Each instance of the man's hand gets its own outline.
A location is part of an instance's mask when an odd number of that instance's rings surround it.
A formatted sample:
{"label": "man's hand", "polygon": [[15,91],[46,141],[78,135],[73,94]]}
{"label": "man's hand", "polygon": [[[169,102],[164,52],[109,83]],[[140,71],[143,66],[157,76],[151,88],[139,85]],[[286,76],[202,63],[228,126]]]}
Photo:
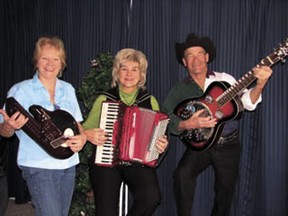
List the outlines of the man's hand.
{"label": "man's hand", "polygon": [[186,120],[181,121],[179,125],[179,130],[187,130],[197,128],[210,128],[215,127],[216,123],[217,125],[217,120],[214,118],[209,117],[211,116],[204,117],[200,115],[206,110],[203,109],[201,110],[199,110],[192,115],[191,117]]}

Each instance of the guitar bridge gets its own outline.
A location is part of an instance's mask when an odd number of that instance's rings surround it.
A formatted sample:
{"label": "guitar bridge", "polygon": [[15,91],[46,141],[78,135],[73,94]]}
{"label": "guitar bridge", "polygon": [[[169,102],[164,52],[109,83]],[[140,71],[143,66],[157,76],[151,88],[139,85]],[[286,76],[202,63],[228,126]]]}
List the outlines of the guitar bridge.
{"label": "guitar bridge", "polygon": [[54,149],[55,149],[61,146],[63,147],[67,147],[67,145],[65,144],[68,138],[63,136],[60,137],[56,139],[51,141],[50,144]]}

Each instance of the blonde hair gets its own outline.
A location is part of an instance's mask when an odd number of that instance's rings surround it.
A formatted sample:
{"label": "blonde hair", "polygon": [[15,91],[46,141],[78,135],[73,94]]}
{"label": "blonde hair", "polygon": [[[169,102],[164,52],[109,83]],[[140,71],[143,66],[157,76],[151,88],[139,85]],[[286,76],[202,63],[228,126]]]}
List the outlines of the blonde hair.
{"label": "blonde hair", "polygon": [[62,71],[65,69],[66,65],[66,54],[63,41],[60,38],[56,37],[40,37],[36,43],[34,52],[33,57],[33,64],[35,69],[37,69],[37,64],[40,57],[39,55],[42,50],[43,47],[47,45],[48,45],[55,48],[58,52],[59,50],[61,64],[62,64],[61,70],[59,72],[58,76],[62,77]]}
{"label": "blonde hair", "polygon": [[147,59],[145,55],[145,54],[140,51],[134,49],[128,48],[126,48],[119,51],[118,52],[115,57],[113,64],[112,77],[112,81],[111,85],[112,87],[116,87],[119,83],[119,73],[118,73],[121,67],[124,62],[129,61],[137,62],[139,65],[140,77],[141,75],[138,85],[139,88],[145,89],[146,78],[148,63]]}

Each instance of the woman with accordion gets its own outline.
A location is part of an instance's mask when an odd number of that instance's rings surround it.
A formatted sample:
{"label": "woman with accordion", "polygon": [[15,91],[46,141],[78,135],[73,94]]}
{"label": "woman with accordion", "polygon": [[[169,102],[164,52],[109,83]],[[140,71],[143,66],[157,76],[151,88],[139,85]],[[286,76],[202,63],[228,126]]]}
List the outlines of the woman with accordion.
{"label": "woman with accordion", "polygon": [[[93,189],[95,200],[96,215],[106,216],[117,215],[119,207],[119,199],[120,187],[123,181],[127,185],[133,196],[133,203],[128,213],[129,216],[144,215],[152,215],[160,203],[161,197],[156,171],[157,164],[152,166],[140,162],[136,160],[127,161],[119,158],[119,146],[113,146],[111,156],[111,162],[105,162],[103,156],[105,149],[99,153],[103,146],[107,144],[116,143],[119,145],[120,136],[124,136],[123,125],[131,117],[124,117],[123,107],[129,108],[136,107],[157,111],[159,111],[159,104],[155,97],[149,94],[145,88],[147,68],[148,64],[146,57],[142,52],[132,49],[122,49],[116,55],[114,61],[112,75],[112,88],[108,91],[101,94],[97,97],[87,119],[83,125],[88,140],[94,145],[95,149],[94,153],[91,158],[90,169],[90,179]],[[101,119],[108,123],[112,112],[108,107],[108,114],[102,110],[106,101],[120,105],[117,109],[117,124],[114,122],[110,133],[102,126]],[[155,150],[162,156],[168,145],[168,141],[165,133],[155,141]],[[134,148],[136,149],[140,141],[136,139]],[[139,133],[145,133],[146,128],[143,128]],[[129,150],[131,154],[131,146]],[[102,159],[98,160],[99,156]]]}

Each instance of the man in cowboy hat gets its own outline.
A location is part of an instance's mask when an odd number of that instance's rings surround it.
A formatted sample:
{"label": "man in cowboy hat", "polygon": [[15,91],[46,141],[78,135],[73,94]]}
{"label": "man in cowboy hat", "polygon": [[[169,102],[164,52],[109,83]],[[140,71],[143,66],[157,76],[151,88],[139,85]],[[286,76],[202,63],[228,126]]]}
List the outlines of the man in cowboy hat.
{"label": "man in cowboy hat", "polygon": [[[181,114],[174,112],[184,100],[193,101],[193,98],[200,98],[205,92],[212,82],[217,81],[225,82],[230,84],[235,84],[236,80],[229,74],[216,72],[208,69],[208,64],[214,60],[215,56],[215,48],[212,41],[206,37],[199,37],[195,34],[189,33],[184,43],[175,43],[176,55],[178,62],[186,68],[188,73],[187,78],[179,82],[172,88],[164,102],[163,109],[170,117],[170,132],[175,135],[180,135],[181,140],[188,140],[192,137],[182,138],[190,131],[194,130],[195,134],[189,135],[199,140],[194,140],[193,147],[188,142],[186,150],[181,159],[174,173],[174,190],[178,216],[185,216],[191,215],[192,204],[194,197],[197,176],[210,165],[213,166],[215,174],[215,200],[212,212],[212,216],[224,216],[229,215],[231,202],[233,197],[236,180],[238,176],[240,152],[240,146],[238,136],[238,127],[236,119],[225,122],[224,128],[220,127],[221,134],[216,138],[210,138],[205,140],[207,134],[201,134],[201,131],[217,128],[223,114],[216,113],[215,115],[205,113],[205,108],[196,109],[199,104],[187,106]],[[256,84],[253,88],[244,90],[241,94],[241,103],[246,110],[254,110],[261,101],[261,94],[263,89],[272,73],[272,71],[268,66],[258,67],[253,69],[253,74],[256,79]],[[203,147],[208,139],[213,141],[205,150]],[[214,100],[210,96],[204,100]],[[191,111],[191,116],[186,113]],[[198,143],[200,147],[197,149]],[[181,105],[179,109],[181,112]]]}

